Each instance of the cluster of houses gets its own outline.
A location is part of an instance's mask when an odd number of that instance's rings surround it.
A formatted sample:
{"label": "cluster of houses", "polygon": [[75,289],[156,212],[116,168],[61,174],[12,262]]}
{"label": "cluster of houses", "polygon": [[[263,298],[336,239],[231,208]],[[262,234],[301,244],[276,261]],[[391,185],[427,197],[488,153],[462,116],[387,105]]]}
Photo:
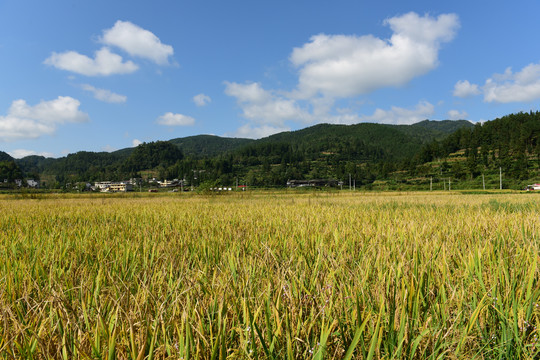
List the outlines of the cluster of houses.
{"label": "cluster of houses", "polygon": [[[115,182],[109,181],[95,182],[93,187],[92,185],[90,189],[94,191],[107,192],[124,192],[133,191],[135,186],[140,186],[142,183],[142,179],[138,178],[134,178],[126,181]],[[183,187],[185,181],[177,179],[160,181],[159,181],[154,178],[148,182],[151,183],[157,184],[158,187],[163,188],[172,188]]]}
{"label": "cluster of houses", "polygon": [[94,191],[107,192],[122,192],[133,191],[133,183],[130,181],[113,182],[109,181],[105,181],[101,182],[96,182],[92,188],[90,188]]}
{"label": "cluster of houses", "polygon": [[177,179],[160,181],[156,181],[156,179],[153,179],[153,181],[157,183],[160,188],[164,188],[179,187],[183,186],[185,181]]}
{"label": "cluster of houses", "polygon": [[[27,179],[26,181],[26,185],[31,188],[39,188],[40,184],[41,183],[37,180],[31,179]],[[25,182],[21,179],[16,179],[13,181],[17,187],[22,187],[24,183]],[[4,184],[8,184],[9,182],[9,180],[8,179],[4,179],[3,182]]]}
{"label": "cluster of houses", "polygon": [[[86,190],[105,192],[126,192],[133,191],[136,186],[141,186],[144,180],[140,178],[133,178],[129,180],[116,182],[108,181],[95,182],[93,186],[89,183],[86,184]],[[289,180],[286,186],[290,188],[307,187],[342,187],[344,182],[331,179],[314,179],[310,180]],[[187,189],[185,180],[176,179],[159,181],[154,178],[147,182],[161,188],[173,188],[173,191],[178,191],[178,188]],[[36,189],[40,187],[40,182],[31,178],[24,181],[20,179],[16,179],[13,181],[18,188],[25,186]],[[536,183],[531,185],[527,185],[523,190],[530,191],[540,191],[540,183]],[[209,189],[211,191],[232,191],[233,187],[217,187]],[[247,190],[247,185],[237,185],[237,190]],[[2,183],[9,184],[8,179],[4,179]],[[148,191],[157,191],[157,189],[152,189]]]}

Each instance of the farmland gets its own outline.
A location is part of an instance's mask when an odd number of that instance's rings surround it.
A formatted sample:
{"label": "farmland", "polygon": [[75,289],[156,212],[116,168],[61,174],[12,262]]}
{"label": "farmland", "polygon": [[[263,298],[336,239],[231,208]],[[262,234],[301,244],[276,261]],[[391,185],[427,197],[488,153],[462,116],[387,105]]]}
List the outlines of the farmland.
{"label": "farmland", "polygon": [[41,195],[35,199],[0,196],[0,358],[166,359],[299,359],[506,358],[533,358],[539,355],[538,328],[540,324],[539,256],[540,252],[540,198],[537,194],[383,193],[309,193],[264,192],[220,195],[153,194],[135,195]]}

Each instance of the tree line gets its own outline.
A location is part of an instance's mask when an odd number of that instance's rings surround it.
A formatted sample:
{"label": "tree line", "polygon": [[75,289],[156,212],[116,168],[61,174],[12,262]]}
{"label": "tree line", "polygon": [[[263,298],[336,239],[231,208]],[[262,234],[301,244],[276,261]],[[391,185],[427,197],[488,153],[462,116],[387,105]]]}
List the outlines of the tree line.
{"label": "tree line", "polygon": [[[375,124],[362,124],[347,126],[321,124],[302,130],[277,134],[261,140],[228,142],[226,138],[206,136],[144,143],[134,148],[110,153],[77,152],[60,159],[47,159],[37,156],[17,160],[18,172],[12,176],[54,177],[54,186],[77,182],[116,181],[132,178],[184,179],[187,184],[196,186],[246,184],[253,186],[284,186],[288,180],[331,179],[342,180],[355,179],[357,186],[369,186],[378,180],[406,183],[409,179],[435,177],[450,177],[463,180],[475,178],[482,174],[494,174],[502,169],[508,177],[524,181],[537,175],[540,164],[540,112],[513,114],[475,125],[465,122],[423,122],[410,126],[394,126]],[[193,151],[207,145],[211,152]]]}

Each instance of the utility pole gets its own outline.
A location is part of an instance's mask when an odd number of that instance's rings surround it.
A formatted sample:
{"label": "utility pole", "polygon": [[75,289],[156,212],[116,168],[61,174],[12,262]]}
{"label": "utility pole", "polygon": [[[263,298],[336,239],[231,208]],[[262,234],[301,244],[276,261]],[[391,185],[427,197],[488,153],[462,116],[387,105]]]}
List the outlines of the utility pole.
{"label": "utility pole", "polygon": [[432,177],[430,177],[430,191],[432,191]]}
{"label": "utility pole", "polygon": [[483,186],[483,190],[485,190],[485,179],[484,174],[482,174]]}
{"label": "utility pole", "polygon": [[451,188],[451,180],[449,177],[449,185],[448,189],[450,192]]}
{"label": "utility pole", "polygon": [[352,188],[351,179],[351,175],[349,172],[349,189],[351,192]]}
{"label": "utility pole", "polygon": [[502,190],[502,167],[500,167],[500,190]]}

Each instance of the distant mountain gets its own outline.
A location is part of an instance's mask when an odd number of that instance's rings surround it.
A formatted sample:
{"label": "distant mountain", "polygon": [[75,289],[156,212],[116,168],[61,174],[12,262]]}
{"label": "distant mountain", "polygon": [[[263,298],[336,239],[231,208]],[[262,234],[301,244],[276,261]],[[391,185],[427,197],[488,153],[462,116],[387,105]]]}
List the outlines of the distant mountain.
{"label": "distant mountain", "polygon": [[[368,123],[348,125],[319,124],[300,130],[280,133],[257,140],[203,135],[172,139],[165,142],[152,142],[144,145],[148,150],[136,152],[136,148],[127,148],[112,152],[80,152],[56,159],[33,156],[15,160],[24,174],[39,174],[54,178],[57,183],[105,180],[117,180],[138,175],[140,171],[151,170],[160,177],[167,178],[194,176],[194,170],[205,174],[197,181],[230,181],[231,176],[240,177],[250,175],[250,183],[265,184],[282,184],[287,178],[342,177],[345,171],[361,171],[360,164],[379,164],[413,159],[426,144],[442,140],[459,129],[469,129],[475,125],[467,121],[431,121],[427,120],[411,125],[391,125]],[[167,149],[167,162],[160,161],[162,153],[161,149]],[[181,150],[178,154],[169,147],[165,143],[173,145]]]}
{"label": "distant mountain", "polygon": [[[192,136],[168,140],[168,142],[180,148],[185,156],[189,156],[197,158],[213,157],[236,149],[250,143],[256,141],[252,139],[222,137],[211,135],[195,135],[197,136]],[[136,147],[117,150],[111,153],[123,158],[128,158]]]}
{"label": "distant mountain", "polygon": [[501,170],[506,176],[504,186],[518,188],[540,176],[540,112],[512,114],[479,125],[465,120],[422,121],[411,125],[393,125],[366,123],[351,125],[319,124],[299,130],[279,133],[257,140],[201,135],[147,143],[139,147],[122,149],[111,153],[83,151],[57,159],[36,156],[14,159],[7,153],[0,151],[0,159],[4,165],[4,178],[40,176],[56,186],[83,181],[121,180],[133,177],[157,177],[161,179],[181,178],[194,186],[241,183],[257,186],[283,186],[290,179],[355,179],[358,186],[390,182],[395,186],[424,179],[451,178],[455,181],[474,182],[481,176],[488,181],[497,181]]}
{"label": "distant mountain", "polygon": [[392,125],[368,123],[363,123],[352,125],[343,125],[321,124],[295,131],[276,134],[256,141],[251,144],[272,143],[284,143],[293,144],[297,147],[302,147],[309,151],[322,151],[328,153],[338,152],[345,146],[359,146],[365,148],[369,154],[374,152],[381,153],[383,158],[399,158],[410,157],[416,154],[423,144],[436,140],[442,139],[460,128],[467,128],[475,126],[467,121],[432,121],[427,120],[411,125]]}

